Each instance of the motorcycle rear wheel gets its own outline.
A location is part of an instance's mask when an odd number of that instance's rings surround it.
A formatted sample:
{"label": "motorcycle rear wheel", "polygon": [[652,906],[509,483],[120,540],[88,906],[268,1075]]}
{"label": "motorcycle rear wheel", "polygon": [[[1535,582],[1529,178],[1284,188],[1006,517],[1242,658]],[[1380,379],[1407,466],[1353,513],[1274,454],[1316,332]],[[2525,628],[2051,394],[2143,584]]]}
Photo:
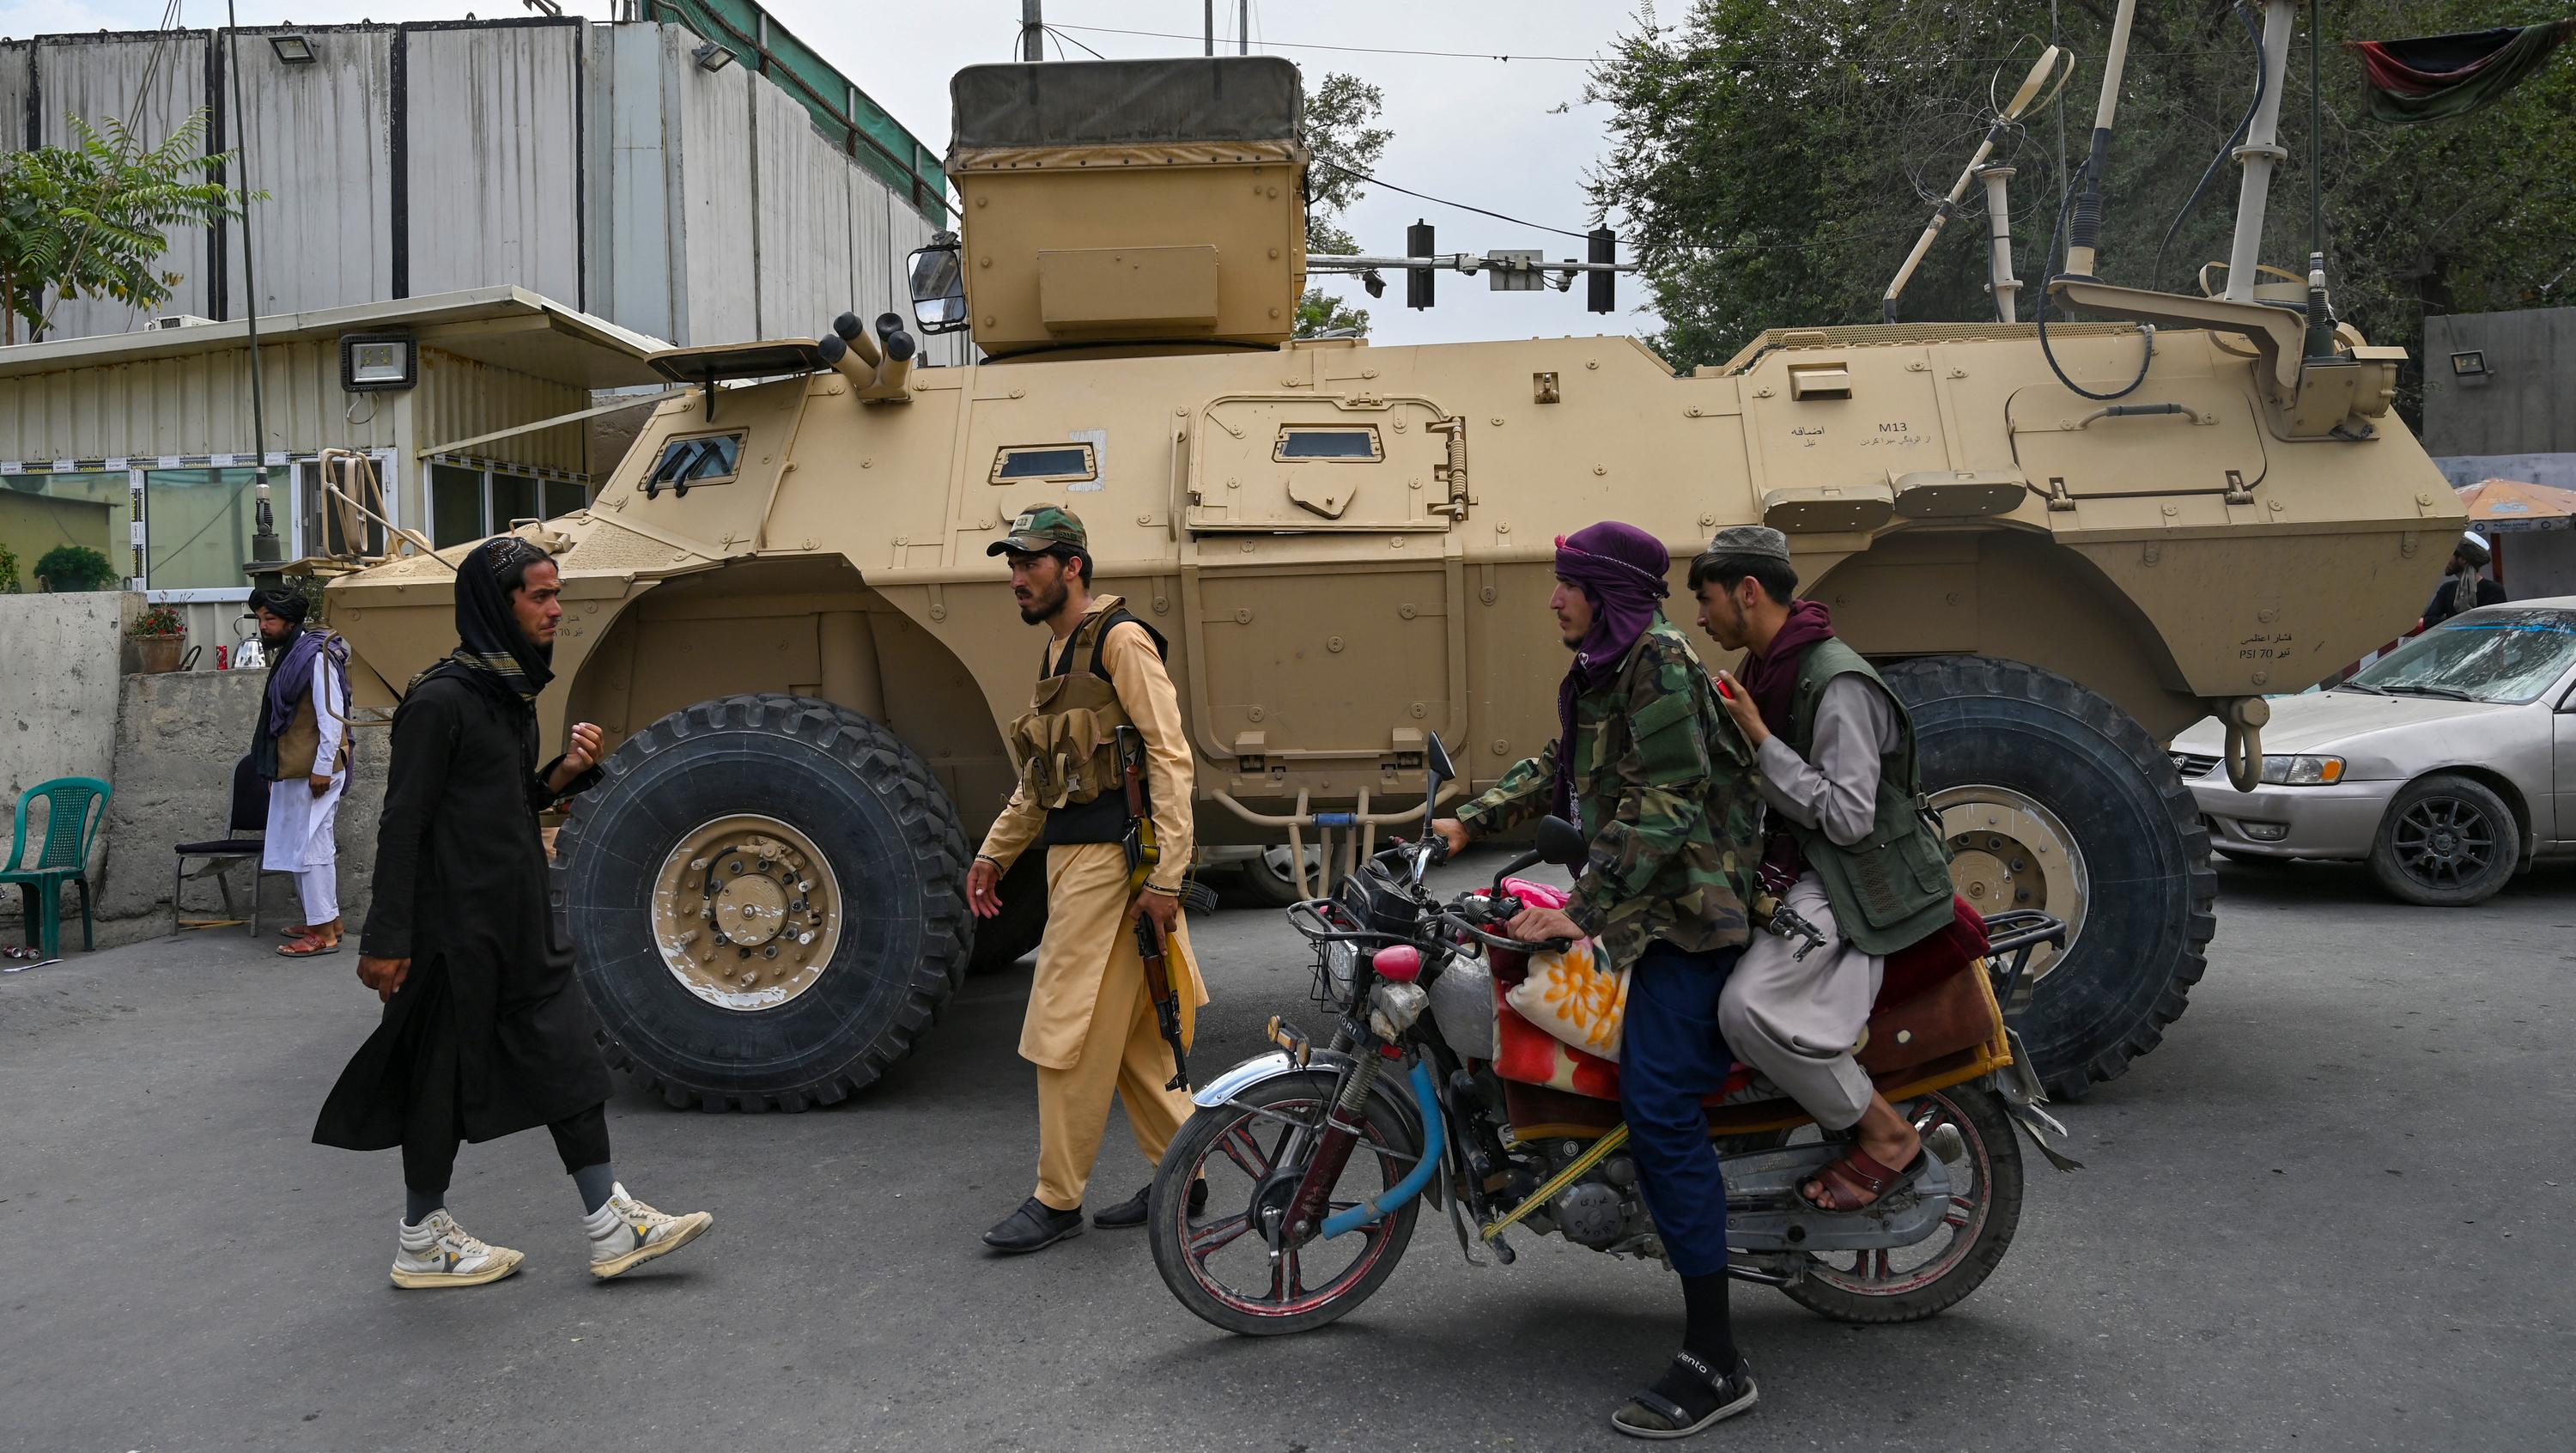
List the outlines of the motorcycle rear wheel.
{"label": "motorcycle rear wheel", "polygon": [[1953,1208],[1942,1229],[1923,1242],[1901,1248],[1813,1254],[1802,1278],[1782,1291],[1793,1300],[1831,1319],[1852,1324],[1896,1324],[1929,1318],[1967,1298],[1991,1273],[2009,1249],[2023,1205],[2024,1175],[2017,1135],[2000,1096],[1980,1083],[1940,1091],[1908,1105],[1905,1113],[1919,1121],[1927,1108],[1935,1112],[1926,1132],[1945,1122],[1957,1126],[1968,1152],[1960,1164],[1951,1167]]}
{"label": "motorcycle rear wheel", "polygon": [[[1372,1225],[1331,1240],[1316,1239],[1270,1260],[1257,1225],[1259,1208],[1284,1203],[1309,1161],[1336,1083],[1333,1073],[1315,1071],[1257,1083],[1226,1105],[1197,1110],[1168,1148],[1150,1191],[1147,1225],[1156,1268],[1177,1299],[1201,1319],[1232,1333],[1260,1336],[1305,1332],[1337,1320],[1364,1302],[1391,1274],[1407,1246],[1420,1204],[1418,1198]],[[1337,1211],[1395,1185],[1413,1165],[1384,1152],[1415,1156],[1422,1148],[1390,1107],[1373,1098],[1366,1115],[1366,1130],[1332,1192],[1330,1208]],[[1187,1187],[1203,1174],[1210,1181],[1205,1210],[1194,1218],[1188,1210]],[[1332,1271],[1310,1284],[1304,1268],[1311,1258]]]}

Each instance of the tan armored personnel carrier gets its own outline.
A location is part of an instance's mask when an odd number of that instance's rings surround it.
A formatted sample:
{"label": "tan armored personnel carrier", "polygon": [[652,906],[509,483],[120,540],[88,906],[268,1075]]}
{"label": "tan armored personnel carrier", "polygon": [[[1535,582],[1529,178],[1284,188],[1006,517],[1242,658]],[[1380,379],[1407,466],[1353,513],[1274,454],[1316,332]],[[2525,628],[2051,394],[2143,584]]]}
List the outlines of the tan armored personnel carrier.
{"label": "tan armored personnel carrier", "polygon": [[[2303,341],[2305,319],[2250,294],[2233,300],[2134,293],[2081,280],[2059,300],[2096,320],[2050,325],[2049,351],[2068,381],[2107,393],[2140,369],[2144,381],[2116,407],[2080,396],[2055,370],[2025,323],[1787,327],[1688,377],[1624,336],[1380,349],[1357,340],[1291,342],[1306,271],[1297,73],[1281,59],[993,65],[954,80],[962,241],[917,257],[915,327],[970,326],[985,361],[917,369],[903,320],[802,340],[683,350],[661,360],[672,378],[706,387],[662,404],[589,510],[540,528],[561,557],[567,614],[544,721],[600,723],[614,751],[558,837],[560,906],[619,1056],[674,1103],[789,1108],[832,1103],[914,1048],[974,960],[1009,960],[1034,946],[1042,887],[1025,868],[1004,886],[1012,915],[979,927],[962,895],[974,839],[1012,780],[999,727],[1025,707],[1041,634],[1018,619],[1002,566],[984,548],[1035,502],[1074,507],[1087,520],[1103,585],[1171,640],[1210,842],[1276,843],[1418,813],[1425,743],[1435,731],[1478,789],[1554,734],[1554,690],[1565,664],[1545,603],[1558,534],[1607,517],[1658,533],[1676,555],[1677,617],[1692,613],[1680,574],[1714,527],[1766,520],[1789,533],[1809,592],[1912,702],[1960,891],[1987,908],[2040,907],[2076,925],[2020,1028],[2052,1082],[2071,1092],[2153,1047],[2201,972],[2215,923],[2207,838],[2162,743],[2214,712],[2237,724],[2234,768],[2260,772],[2261,698],[2300,690],[2395,634],[2442,569],[2461,511],[2413,437],[2388,410],[2399,359],[2349,330]],[[449,645],[451,560],[413,556],[340,579],[331,616],[362,653],[361,695],[382,702]]]}

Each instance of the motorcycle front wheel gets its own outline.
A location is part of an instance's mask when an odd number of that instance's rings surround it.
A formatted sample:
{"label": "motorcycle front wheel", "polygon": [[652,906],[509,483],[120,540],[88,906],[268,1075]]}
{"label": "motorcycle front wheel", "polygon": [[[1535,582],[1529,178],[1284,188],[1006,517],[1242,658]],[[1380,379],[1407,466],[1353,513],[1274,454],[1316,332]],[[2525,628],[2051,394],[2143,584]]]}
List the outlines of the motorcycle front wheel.
{"label": "motorcycle front wheel", "polygon": [[[1928,1137],[1943,1124],[1955,1126],[1967,1148],[1963,1161],[1950,1167],[1953,1195],[1942,1225],[1924,1240],[1905,1247],[1814,1254],[1801,1279],[1782,1290],[1792,1299],[1832,1320],[1856,1324],[1893,1324],[1929,1318],[1968,1297],[2000,1263],[2014,1236],[2023,1202],[2024,1180],[2020,1148],[2005,1105],[1995,1091],[1971,1083],[1929,1095],[1904,1107]],[[1816,1134],[1811,1126],[1791,1141]]]}
{"label": "motorcycle front wheel", "polygon": [[[1265,1211],[1284,1212],[1314,1153],[1335,1088],[1334,1074],[1312,1070],[1255,1084],[1227,1104],[1198,1110],[1170,1144],[1151,1189],[1147,1223],[1156,1268],[1179,1302],[1212,1325],[1242,1335],[1279,1335],[1307,1331],[1333,1322],[1363,1303],[1391,1275],[1411,1236],[1419,1198],[1365,1228],[1273,1252],[1265,1236]],[[1330,1194],[1330,1210],[1342,1210],[1391,1187],[1410,1170],[1421,1148],[1391,1108],[1372,1099],[1363,1135]],[[1187,1188],[1202,1176],[1209,1184],[1203,1210],[1191,1213]]]}

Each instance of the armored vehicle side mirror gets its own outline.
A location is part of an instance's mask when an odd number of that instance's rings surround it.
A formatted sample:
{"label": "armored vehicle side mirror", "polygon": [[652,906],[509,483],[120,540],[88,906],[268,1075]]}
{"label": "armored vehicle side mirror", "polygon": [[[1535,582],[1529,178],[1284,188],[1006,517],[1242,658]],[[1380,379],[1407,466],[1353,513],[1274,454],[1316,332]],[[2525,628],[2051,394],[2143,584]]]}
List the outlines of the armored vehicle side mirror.
{"label": "armored vehicle side mirror", "polygon": [[963,282],[960,242],[954,233],[936,233],[931,244],[910,254],[910,289],[916,324],[925,332],[935,334],[961,330],[968,325],[968,311]]}
{"label": "armored vehicle side mirror", "polygon": [[1564,819],[1551,815],[1542,820],[1536,832],[1536,847],[1542,861],[1575,870],[1588,862],[1590,848],[1580,829]]}

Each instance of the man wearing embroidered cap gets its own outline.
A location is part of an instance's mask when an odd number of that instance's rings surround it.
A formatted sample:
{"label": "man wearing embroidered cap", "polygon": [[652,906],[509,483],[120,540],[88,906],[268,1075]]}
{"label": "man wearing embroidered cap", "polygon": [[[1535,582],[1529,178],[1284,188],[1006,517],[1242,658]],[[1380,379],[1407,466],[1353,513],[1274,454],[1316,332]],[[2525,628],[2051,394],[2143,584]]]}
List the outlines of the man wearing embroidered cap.
{"label": "man wearing embroidered cap", "polygon": [[1865,659],[1834,636],[1829,611],[1820,601],[1793,599],[1798,579],[1782,532],[1751,524],[1720,530],[1690,569],[1701,625],[1721,648],[1746,651],[1742,681],[1720,670],[1728,710],[1755,748],[1759,791],[1771,814],[1761,869],[1762,891],[1816,931],[1820,944],[1764,933],[1746,950],[1719,1004],[1719,1024],[1734,1052],[1801,1103],[1828,1132],[1851,1132],[1851,1151],[1800,1190],[1819,1209],[1848,1212],[1871,1204],[1919,1175],[1927,1162],[1918,1133],[1874,1086],[1853,1055],[1881,984],[1885,956],[1952,924],[1955,912],[1945,847],[1924,816],[1914,730],[1905,709]]}
{"label": "man wearing embroidered cap", "polygon": [[1671,557],[1659,540],[1632,525],[1606,521],[1559,539],[1551,607],[1574,662],[1559,690],[1559,735],[1539,755],[1511,766],[1496,786],[1435,826],[1453,848],[1551,812],[1575,820],[1591,842],[1589,858],[1565,911],[1529,908],[1510,928],[1522,940],[1597,936],[1610,966],[1630,970],[1620,1063],[1621,1101],[1642,1190],[1685,1296],[1684,1348],[1655,1383],[1613,1414],[1614,1427],[1641,1437],[1674,1437],[1696,1432],[1754,1404],[1755,1382],[1733,1342],[1727,1299],[1724,1185],[1702,1101],[1723,1088],[1733,1060],[1716,1032],[1718,997],[1749,935],[1745,906],[1757,845],[1759,805],[1751,784],[1751,753],[1681,633],[1660,614]]}
{"label": "man wearing embroidered cap", "polygon": [[[1023,622],[1049,628],[1032,705],[1006,734],[1020,780],[969,869],[968,898],[973,911],[987,920],[1001,913],[1001,879],[1028,846],[1045,846],[1048,914],[1019,1051],[1037,1066],[1040,1133],[1039,1173],[1032,1197],[983,1236],[986,1243],[1006,1255],[1035,1251],[1083,1231],[1082,1205],[1114,1093],[1149,1164],[1158,1162],[1192,1107],[1186,1091],[1169,1087],[1175,1054],[1162,1038],[1137,932],[1140,918],[1163,947],[1176,987],[1183,1045],[1206,994],[1191,958],[1179,901],[1192,855],[1193,766],[1176,691],[1164,666],[1165,638],[1125,609],[1119,596],[1091,594],[1093,568],[1086,529],[1072,510],[1041,504],[1021,512],[987,554],[1006,556]],[[1140,889],[1131,887],[1126,739],[1141,746],[1154,857]],[[1143,1226],[1147,1192],[1093,1216],[1103,1229]]]}

